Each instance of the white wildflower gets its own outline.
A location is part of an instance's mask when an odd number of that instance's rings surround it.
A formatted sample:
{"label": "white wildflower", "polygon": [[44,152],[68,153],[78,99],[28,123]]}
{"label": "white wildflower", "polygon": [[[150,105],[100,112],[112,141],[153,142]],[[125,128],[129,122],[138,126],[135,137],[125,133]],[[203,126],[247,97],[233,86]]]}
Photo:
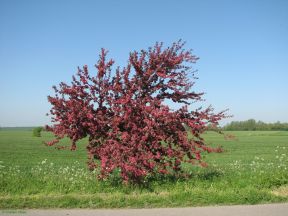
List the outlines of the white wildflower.
{"label": "white wildflower", "polygon": [[41,163],[42,165],[46,163],[47,161],[47,159],[44,159]]}

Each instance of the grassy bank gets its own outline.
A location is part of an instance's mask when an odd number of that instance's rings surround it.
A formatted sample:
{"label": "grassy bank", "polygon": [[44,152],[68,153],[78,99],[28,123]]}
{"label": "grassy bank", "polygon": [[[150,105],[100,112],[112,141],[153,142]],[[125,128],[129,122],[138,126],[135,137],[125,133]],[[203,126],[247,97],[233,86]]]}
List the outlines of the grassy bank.
{"label": "grassy bank", "polygon": [[[208,168],[185,166],[186,171],[192,175],[187,179],[169,177],[163,178],[159,176],[153,179],[147,179],[146,185],[138,186],[129,186],[121,185],[117,178],[102,182],[96,180],[96,173],[89,172],[86,168],[86,160],[85,139],[79,145],[78,151],[57,150],[53,148],[44,146],[41,141],[51,139],[51,134],[44,132],[40,138],[32,137],[32,131],[9,131],[0,131],[0,208],[79,208],[114,208],[131,207],[135,208],[150,207],[166,207],[239,204],[250,204],[288,201],[288,132],[232,132],[236,136],[236,140],[224,140],[222,136],[212,133],[206,134],[207,141],[223,145],[225,152],[220,154],[212,154],[206,155],[206,161],[210,164]],[[69,145],[68,139],[62,143]]]}

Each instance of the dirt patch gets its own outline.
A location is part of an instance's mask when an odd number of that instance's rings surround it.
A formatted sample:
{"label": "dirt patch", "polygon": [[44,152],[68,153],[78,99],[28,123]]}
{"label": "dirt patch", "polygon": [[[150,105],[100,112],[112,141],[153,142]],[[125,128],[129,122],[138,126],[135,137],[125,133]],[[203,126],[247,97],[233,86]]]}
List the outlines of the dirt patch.
{"label": "dirt patch", "polygon": [[288,185],[284,185],[286,186],[282,186],[272,191],[272,195],[273,194],[277,196],[286,197],[288,197]]}

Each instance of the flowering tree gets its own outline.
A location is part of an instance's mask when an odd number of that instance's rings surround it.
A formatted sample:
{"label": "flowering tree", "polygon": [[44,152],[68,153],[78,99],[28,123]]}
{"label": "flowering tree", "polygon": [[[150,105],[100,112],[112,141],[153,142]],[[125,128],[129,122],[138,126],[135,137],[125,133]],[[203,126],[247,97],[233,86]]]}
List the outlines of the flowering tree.
{"label": "flowering tree", "polygon": [[[78,69],[77,74],[70,85],[62,82],[58,87],[53,87],[55,91],[55,96],[48,96],[48,100],[52,105],[51,113],[53,126],[46,128],[56,134],[56,139],[45,143],[50,146],[54,145],[63,137],[68,136],[72,141],[71,149],[75,151],[77,140],[89,137],[87,148],[89,160],[88,165],[91,170],[99,168],[101,178],[106,178],[115,170],[119,171],[123,181],[141,181],[145,176],[157,173],[169,174],[181,171],[181,163],[186,162],[206,166],[201,157],[201,152],[222,152],[221,147],[213,148],[208,146],[201,135],[206,130],[208,125],[217,125],[219,120],[225,117],[224,111],[214,115],[212,107],[188,111],[188,106],[191,102],[200,101],[203,94],[191,91],[195,77],[191,65],[196,62],[198,58],[192,54],[191,50],[185,51],[183,42],[179,41],[164,49],[162,43],[157,43],[147,50],[135,51],[131,53],[126,67],[122,69],[118,68],[112,74],[113,59],[107,60],[107,51],[102,49],[96,66],[97,72],[95,76],[89,74],[87,65]],[[173,110],[162,102],[169,100],[173,103],[183,104],[179,110]]]}

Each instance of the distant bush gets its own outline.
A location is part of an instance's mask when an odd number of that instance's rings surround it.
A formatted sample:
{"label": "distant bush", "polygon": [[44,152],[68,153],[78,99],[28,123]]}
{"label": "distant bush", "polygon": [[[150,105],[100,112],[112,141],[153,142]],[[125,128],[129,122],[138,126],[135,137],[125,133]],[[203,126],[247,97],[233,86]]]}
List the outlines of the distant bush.
{"label": "distant bush", "polygon": [[41,137],[41,132],[43,128],[41,127],[37,127],[33,129],[33,136],[36,137]]}

